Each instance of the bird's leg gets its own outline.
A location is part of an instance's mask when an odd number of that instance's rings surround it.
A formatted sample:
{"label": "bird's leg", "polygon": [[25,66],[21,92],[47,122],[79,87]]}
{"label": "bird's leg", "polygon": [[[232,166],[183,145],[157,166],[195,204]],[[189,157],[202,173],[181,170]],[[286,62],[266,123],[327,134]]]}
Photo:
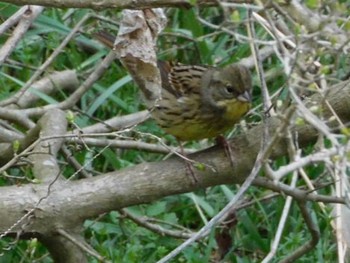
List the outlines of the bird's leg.
{"label": "bird's leg", "polygon": [[231,148],[227,140],[224,136],[220,135],[215,138],[217,144],[222,146],[224,148],[226,156],[228,157],[233,168],[234,166],[234,162],[233,153]]}
{"label": "bird's leg", "polygon": [[197,184],[198,180],[195,174],[191,160],[188,159],[183,147],[182,142],[178,140],[177,140],[179,144],[180,148],[180,153],[185,162],[186,168],[186,173],[191,179],[195,184],[196,182]]}

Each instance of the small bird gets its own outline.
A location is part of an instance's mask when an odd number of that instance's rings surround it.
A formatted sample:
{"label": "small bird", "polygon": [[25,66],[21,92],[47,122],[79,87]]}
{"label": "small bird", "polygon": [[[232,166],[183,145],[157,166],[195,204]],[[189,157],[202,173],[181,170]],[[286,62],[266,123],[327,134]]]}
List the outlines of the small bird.
{"label": "small bird", "polygon": [[[185,65],[178,63],[173,63],[162,61],[157,62],[161,77],[161,95],[160,99],[155,101],[154,106],[149,109],[153,118],[164,131],[174,136],[179,142],[181,152],[186,161],[186,165],[189,173],[192,177],[194,182],[199,182],[192,168],[191,161],[185,157],[181,141],[197,140],[208,138],[217,137],[217,142],[222,143],[228,156],[229,156],[232,164],[233,162],[231,150],[225,139],[219,136],[233,126],[250,110],[252,99],[252,80],[250,72],[247,67],[240,64],[234,64],[221,68],[198,65]],[[113,48],[115,38],[107,32],[102,31],[95,34],[95,37],[108,47]]]}
{"label": "small bird", "polygon": [[[163,61],[158,61],[158,67],[160,71],[162,84],[161,99],[155,102],[154,107],[150,109],[152,116],[162,129],[169,134],[173,135],[178,141],[200,140],[200,139],[216,137],[234,126],[249,110],[251,106],[252,80],[250,72],[247,67],[239,64],[234,64],[221,68],[198,65],[185,65],[178,63],[175,64]],[[115,37],[106,32],[102,31],[95,34],[94,36],[107,46],[113,48],[114,41]]]}
{"label": "small bird", "polygon": [[151,112],[153,117],[162,129],[175,137],[180,141],[197,140],[215,137],[221,134],[231,128],[248,112],[251,106],[251,102],[252,82],[250,72],[245,66],[238,64],[234,64],[221,68],[192,65],[173,64],[162,61],[158,61],[158,66],[161,74],[162,86],[161,98],[154,107]]}
{"label": "small bird", "polygon": [[[162,84],[161,97],[151,110],[152,116],[164,131],[174,136],[179,142],[182,155],[185,156],[181,141],[196,140],[207,138],[217,137],[217,142],[223,144],[226,153],[233,164],[232,154],[231,149],[224,138],[219,136],[224,132],[232,127],[236,123],[248,112],[251,106],[252,79],[249,71],[245,66],[238,64],[231,65],[221,68],[193,65],[174,64],[158,60],[158,67],[160,71]],[[188,159],[185,158],[188,171],[195,183],[199,181]]]}

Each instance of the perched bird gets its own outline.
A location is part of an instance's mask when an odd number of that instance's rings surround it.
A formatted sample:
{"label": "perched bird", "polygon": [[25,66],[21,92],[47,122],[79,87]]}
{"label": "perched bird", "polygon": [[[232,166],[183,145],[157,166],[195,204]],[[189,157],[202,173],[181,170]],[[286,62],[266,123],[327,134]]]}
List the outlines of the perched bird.
{"label": "perched bird", "polygon": [[194,140],[215,137],[221,134],[233,126],[243,115],[247,113],[251,106],[251,98],[252,84],[250,72],[245,66],[237,64],[230,65],[223,68],[219,68],[202,66],[177,64],[173,65],[167,62],[159,61],[158,66],[160,70],[162,83],[162,98],[157,103],[152,111],[152,115],[161,128],[181,141]]}
{"label": "perched bird", "polygon": [[[250,72],[245,66],[238,64],[234,64],[221,68],[206,66],[177,64],[162,61],[158,61],[158,67],[160,72],[162,85],[160,99],[156,100],[150,110],[152,116],[162,129],[169,134],[173,135],[180,143],[181,151],[184,157],[184,152],[180,141],[197,140],[208,138],[217,137],[227,130],[233,127],[249,110],[251,106],[252,80]],[[114,37],[105,32],[100,32],[94,35],[108,47],[113,48],[114,42]],[[189,159],[185,158],[187,167],[190,174],[193,178],[194,182],[198,181]],[[233,164],[231,149],[223,138],[217,142],[223,143],[226,151]]]}
{"label": "perched bird", "polygon": [[[221,134],[232,127],[236,123],[247,113],[251,106],[252,79],[249,71],[245,66],[238,64],[234,64],[221,68],[211,67],[207,66],[175,64],[158,60],[158,65],[161,75],[162,87],[160,100],[156,101],[154,107],[150,109],[152,116],[163,130],[177,138],[180,141],[197,140],[215,137]],[[113,48],[114,37],[104,32],[96,33],[96,36],[101,42],[110,47]]]}

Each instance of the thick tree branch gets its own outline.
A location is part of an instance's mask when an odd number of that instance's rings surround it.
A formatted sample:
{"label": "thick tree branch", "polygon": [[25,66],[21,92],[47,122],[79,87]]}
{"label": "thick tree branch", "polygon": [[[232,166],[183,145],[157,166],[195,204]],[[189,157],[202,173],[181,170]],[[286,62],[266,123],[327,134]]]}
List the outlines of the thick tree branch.
{"label": "thick tree branch", "polygon": [[[0,231],[3,232],[7,230],[29,210],[34,208],[31,218],[27,217],[30,223],[23,231],[34,233],[44,233],[48,231],[53,231],[59,226],[64,226],[65,229],[74,228],[86,219],[108,211],[115,210],[132,205],[151,202],[165,196],[188,192],[216,185],[242,183],[250,171],[260,147],[261,136],[263,127],[259,125],[249,130],[246,134],[235,137],[230,143],[233,151],[234,161],[233,168],[223,149],[218,146],[213,147],[189,156],[193,160],[206,164],[215,170],[208,168],[203,171],[195,171],[199,180],[197,184],[193,184],[186,173],[186,167],[183,161],[176,157],[157,163],[145,163],[119,171],[112,172],[101,176],[75,181],[56,182],[55,187],[48,190],[48,185],[44,184],[36,185],[31,184],[19,186],[2,187],[2,194],[0,198]],[[333,87],[327,99],[344,123],[350,122],[350,81],[345,85],[340,85]],[[316,141],[317,133],[311,126],[294,126],[301,147]],[[276,158],[285,155],[287,150],[284,139],[275,145],[270,158]],[[298,198],[302,196],[309,199],[327,201],[314,194],[305,192],[303,196],[300,190],[287,189],[287,193]],[[275,116],[267,120],[270,133],[274,133],[283,122]],[[283,188],[276,188],[270,187],[276,191],[283,191]],[[315,100],[320,102],[320,97],[314,96]],[[327,116],[328,109],[324,107],[324,111]],[[262,180],[258,181],[258,185],[264,184]],[[40,205],[36,207],[41,198]],[[12,230],[18,230],[17,226]],[[335,200],[340,202],[340,198]]]}
{"label": "thick tree branch", "polygon": [[[174,0],[170,1],[166,0],[140,0],[136,1],[132,0],[115,0],[95,1],[91,1],[63,0],[59,1],[43,0],[6,0],[2,2],[6,2],[18,5],[24,5],[28,4],[45,6],[50,7],[67,8],[65,7],[74,8],[89,8],[97,10],[114,8],[119,9],[140,9],[162,7],[187,7],[187,8],[191,6],[190,1],[184,0]],[[200,0],[197,4],[210,4],[212,5],[217,4],[217,1],[213,0]]]}

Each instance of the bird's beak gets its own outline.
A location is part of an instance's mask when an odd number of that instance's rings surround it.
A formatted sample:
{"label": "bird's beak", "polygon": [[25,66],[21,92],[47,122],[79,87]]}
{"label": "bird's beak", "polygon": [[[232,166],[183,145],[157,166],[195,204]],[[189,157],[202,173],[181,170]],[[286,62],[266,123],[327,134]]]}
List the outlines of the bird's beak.
{"label": "bird's beak", "polygon": [[245,92],[241,94],[236,98],[240,101],[245,102],[250,102],[252,101],[252,97],[249,91],[245,91]]}

